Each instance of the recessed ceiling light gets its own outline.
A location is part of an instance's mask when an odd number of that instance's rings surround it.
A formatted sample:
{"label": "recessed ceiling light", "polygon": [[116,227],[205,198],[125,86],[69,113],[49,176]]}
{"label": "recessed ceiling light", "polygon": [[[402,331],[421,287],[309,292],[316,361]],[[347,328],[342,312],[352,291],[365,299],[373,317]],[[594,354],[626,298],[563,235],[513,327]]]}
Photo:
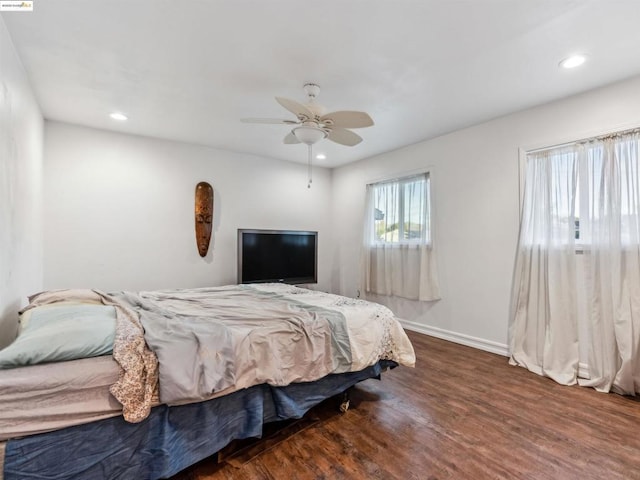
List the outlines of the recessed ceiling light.
{"label": "recessed ceiling light", "polygon": [[320,153],[316,155],[316,159],[321,160],[322,160],[326,159],[326,155],[321,153]]}
{"label": "recessed ceiling light", "polygon": [[566,58],[562,60],[559,64],[562,68],[570,69],[582,65],[586,60],[586,56],[582,54],[577,54]]}
{"label": "recessed ceiling light", "polygon": [[113,120],[123,121],[128,120],[128,117],[122,113],[118,112],[115,112],[110,114],[110,118],[115,119]]}

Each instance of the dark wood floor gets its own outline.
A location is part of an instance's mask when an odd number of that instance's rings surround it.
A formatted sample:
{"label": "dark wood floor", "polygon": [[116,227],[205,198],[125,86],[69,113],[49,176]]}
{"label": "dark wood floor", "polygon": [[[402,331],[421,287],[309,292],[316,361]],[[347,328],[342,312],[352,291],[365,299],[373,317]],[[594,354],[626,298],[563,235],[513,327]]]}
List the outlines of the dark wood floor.
{"label": "dark wood floor", "polygon": [[632,398],[599,393],[587,388],[562,386],[517,367],[508,366],[506,358],[408,331],[416,350],[418,361],[415,369],[400,367],[383,375],[382,381],[368,380],[358,385],[352,393],[352,408],[345,414],[337,413],[337,400],[328,401],[311,410],[301,424],[299,432],[285,436],[274,445],[267,440],[253,447],[264,450],[261,454],[239,456],[240,467],[211,458],[179,474],[173,480],[262,479],[455,479],[640,479],[640,403]]}

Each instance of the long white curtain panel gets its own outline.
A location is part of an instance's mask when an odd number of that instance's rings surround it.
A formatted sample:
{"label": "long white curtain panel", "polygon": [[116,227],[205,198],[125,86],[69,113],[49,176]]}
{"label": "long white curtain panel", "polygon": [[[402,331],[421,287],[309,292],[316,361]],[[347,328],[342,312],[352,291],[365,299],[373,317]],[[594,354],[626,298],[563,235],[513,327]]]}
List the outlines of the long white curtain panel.
{"label": "long white curtain panel", "polygon": [[[640,217],[639,134],[631,132],[527,154],[524,198],[512,293],[510,331],[511,362],[564,384],[579,384],[593,387],[600,391],[633,394],[640,392]],[[578,378],[581,350],[586,353],[586,378]]]}

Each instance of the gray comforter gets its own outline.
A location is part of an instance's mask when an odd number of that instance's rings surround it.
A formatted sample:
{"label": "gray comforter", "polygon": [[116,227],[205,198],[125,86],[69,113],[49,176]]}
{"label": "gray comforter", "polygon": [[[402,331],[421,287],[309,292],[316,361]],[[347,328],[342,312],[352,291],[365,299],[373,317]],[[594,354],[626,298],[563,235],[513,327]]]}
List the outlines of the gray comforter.
{"label": "gray comforter", "polygon": [[177,404],[203,400],[219,392],[235,390],[262,383],[277,385],[316,380],[328,374],[350,371],[352,364],[349,335],[344,315],[340,311],[296,300],[295,296],[262,290],[243,285],[225,287],[183,290],[111,294],[118,300],[138,312],[145,331],[145,340],[159,360],[159,393],[161,403]]}

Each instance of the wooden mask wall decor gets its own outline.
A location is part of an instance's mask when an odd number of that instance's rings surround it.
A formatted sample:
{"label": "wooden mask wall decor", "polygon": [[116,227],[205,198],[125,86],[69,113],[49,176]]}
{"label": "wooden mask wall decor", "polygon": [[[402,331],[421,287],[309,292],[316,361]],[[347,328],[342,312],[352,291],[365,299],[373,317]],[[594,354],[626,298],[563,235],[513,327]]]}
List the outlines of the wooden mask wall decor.
{"label": "wooden mask wall decor", "polygon": [[212,186],[206,182],[200,182],[196,185],[195,194],[195,224],[196,240],[199,253],[201,257],[206,257],[211,239],[213,220],[213,199],[214,195]]}

